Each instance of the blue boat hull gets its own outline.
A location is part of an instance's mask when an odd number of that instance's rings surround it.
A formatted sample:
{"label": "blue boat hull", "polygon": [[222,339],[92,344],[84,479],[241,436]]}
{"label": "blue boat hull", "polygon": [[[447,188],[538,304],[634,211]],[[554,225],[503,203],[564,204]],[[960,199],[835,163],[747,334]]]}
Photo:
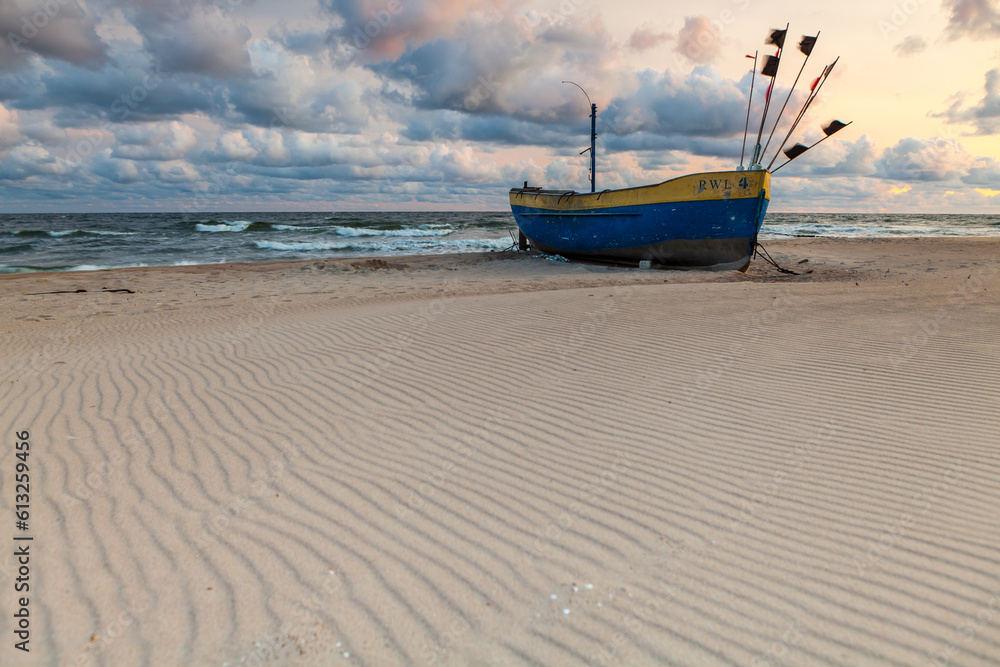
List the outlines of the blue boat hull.
{"label": "blue boat hull", "polygon": [[717,172],[687,176],[651,186],[583,195],[564,191],[545,191],[534,187],[511,190],[511,208],[521,233],[541,252],[579,258],[629,263],[646,260],[661,268],[702,269],[746,269],[768,205],[769,174],[765,172]]}

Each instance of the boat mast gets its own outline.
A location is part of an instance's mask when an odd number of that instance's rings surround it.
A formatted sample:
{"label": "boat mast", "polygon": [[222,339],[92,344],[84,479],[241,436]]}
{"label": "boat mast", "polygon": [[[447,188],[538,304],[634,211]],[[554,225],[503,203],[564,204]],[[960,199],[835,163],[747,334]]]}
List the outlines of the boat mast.
{"label": "boat mast", "polygon": [[569,83],[578,87],[585,95],[590,105],[591,115],[591,143],[590,148],[581,152],[581,154],[590,151],[591,164],[590,168],[591,186],[591,193],[596,192],[596,112],[596,104],[592,103],[586,91],[577,83],[570,81],[562,81],[562,83]]}
{"label": "boat mast", "polygon": [[596,104],[591,103],[591,144],[590,148],[591,166],[591,191],[592,193],[596,191],[596,112]]}

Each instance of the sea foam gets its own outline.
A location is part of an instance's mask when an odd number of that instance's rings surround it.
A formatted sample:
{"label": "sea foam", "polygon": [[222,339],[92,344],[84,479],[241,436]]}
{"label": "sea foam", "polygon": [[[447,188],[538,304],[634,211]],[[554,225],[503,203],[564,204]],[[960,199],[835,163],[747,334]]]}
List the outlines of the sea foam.
{"label": "sea foam", "polygon": [[222,222],[218,224],[198,223],[195,226],[195,230],[203,232],[239,232],[244,231],[253,223],[250,221],[234,221],[232,222]]}

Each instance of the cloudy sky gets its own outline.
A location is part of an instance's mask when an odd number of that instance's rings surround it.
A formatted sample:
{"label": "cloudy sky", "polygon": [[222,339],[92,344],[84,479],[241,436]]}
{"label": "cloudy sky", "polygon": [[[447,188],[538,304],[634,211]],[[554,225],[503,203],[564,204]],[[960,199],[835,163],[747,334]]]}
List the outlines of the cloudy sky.
{"label": "cloudy sky", "polygon": [[[775,175],[772,211],[1000,212],[1000,4],[995,0],[846,0],[835,4],[765,0],[358,0],[0,0],[0,212],[183,210],[403,210],[504,209],[507,189],[524,181],[548,187],[587,189],[589,125],[586,97],[566,79],[583,86],[598,106],[598,188],[647,184],[695,171],[734,168],[739,162],[753,52],[774,53],[763,41],[770,29],[791,24],[771,111],[783,101],[805,57],[793,48],[800,35],[822,32],[785,115],[791,120],[812,80],[838,55],[840,61],[791,139],[809,144],[823,136],[819,128],[832,118],[855,123]],[[766,78],[757,77],[753,117],[758,121]],[[780,124],[770,154],[787,128]]]}

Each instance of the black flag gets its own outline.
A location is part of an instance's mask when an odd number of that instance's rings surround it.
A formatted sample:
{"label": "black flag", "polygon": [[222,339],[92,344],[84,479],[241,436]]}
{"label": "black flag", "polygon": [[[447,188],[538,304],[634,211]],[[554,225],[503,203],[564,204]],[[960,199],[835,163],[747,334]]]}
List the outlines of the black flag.
{"label": "black flag", "polygon": [[768,54],[761,72],[763,76],[775,77],[777,73],[780,57]]}
{"label": "black flag", "polygon": [[816,36],[803,36],[799,43],[799,49],[802,53],[806,55],[810,55],[816,42],[817,38]]}
{"label": "black flag", "polygon": [[782,152],[791,160],[806,152],[810,148],[800,143],[798,143]]}
{"label": "black flag", "polygon": [[765,44],[775,44],[779,49],[784,47],[783,46],[787,30],[785,29],[778,29],[771,31],[768,37],[765,41]]}
{"label": "black flag", "polygon": [[822,128],[825,135],[829,136],[837,132],[848,125],[837,120],[834,120],[827,125],[827,126]]}

